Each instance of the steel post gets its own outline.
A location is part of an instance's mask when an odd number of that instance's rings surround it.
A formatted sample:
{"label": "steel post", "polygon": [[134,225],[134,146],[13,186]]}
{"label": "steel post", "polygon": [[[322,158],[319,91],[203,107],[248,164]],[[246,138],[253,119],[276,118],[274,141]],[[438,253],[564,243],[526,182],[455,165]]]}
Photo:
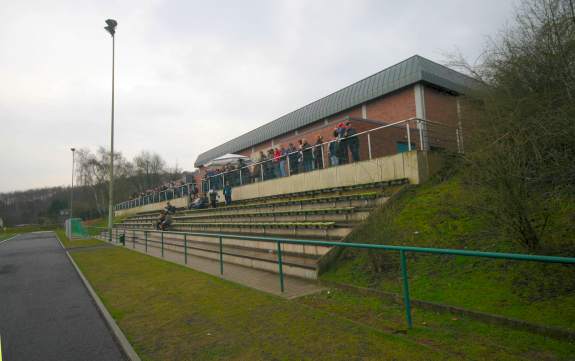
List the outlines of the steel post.
{"label": "steel post", "polygon": [[188,235],[184,234],[184,263],[187,264],[187,236]]}
{"label": "steel post", "polygon": [[368,144],[368,153],[370,161],[372,159],[372,155],[371,140],[371,133],[369,133],[367,134]]}
{"label": "steel post", "polygon": [[220,267],[220,274],[223,275],[223,270],[224,266],[223,265],[223,241],[221,235],[219,238],[219,249]]}
{"label": "steel post", "polygon": [[163,259],[164,255],[164,233],[165,232],[161,231],[161,256]]}
{"label": "steel post", "polygon": [[410,151],[412,150],[411,143],[410,126],[409,122],[407,122],[406,125],[407,139],[408,147],[408,151]]}
{"label": "steel post", "polygon": [[284,277],[283,270],[282,257],[281,242],[278,241],[277,244],[277,254],[279,271],[280,283],[280,289],[283,294],[284,291]]}
{"label": "steel post", "polygon": [[405,310],[406,318],[408,329],[412,329],[412,324],[411,309],[409,289],[408,279],[407,266],[407,262],[405,254],[405,251],[401,250],[400,251],[401,271],[402,275],[403,287],[403,294]]}

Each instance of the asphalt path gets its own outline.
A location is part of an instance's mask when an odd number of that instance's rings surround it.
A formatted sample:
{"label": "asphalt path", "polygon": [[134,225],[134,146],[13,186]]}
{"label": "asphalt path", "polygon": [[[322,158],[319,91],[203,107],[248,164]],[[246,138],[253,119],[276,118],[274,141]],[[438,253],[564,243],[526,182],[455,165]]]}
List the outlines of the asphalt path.
{"label": "asphalt path", "polygon": [[88,292],[53,232],[23,234],[0,244],[0,336],[3,361],[59,360],[104,361],[125,360],[122,352]]}

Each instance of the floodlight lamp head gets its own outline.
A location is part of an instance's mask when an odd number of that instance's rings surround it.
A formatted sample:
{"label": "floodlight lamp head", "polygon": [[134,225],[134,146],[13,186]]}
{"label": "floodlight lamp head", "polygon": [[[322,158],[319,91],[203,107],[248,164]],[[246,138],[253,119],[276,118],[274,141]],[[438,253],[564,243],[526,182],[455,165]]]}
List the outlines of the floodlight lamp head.
{"label": "floodlight lamp head", "polygon": [[103,28],[110,33],[112,37],[113,37],[115,33],[115,29],[117,25],[117,21],[116,21],[112,19],[108,19],[105,21],[107,25],[107,26]]}
{"label": "floodlight lamp head", "polygon": [[75,148],[71,148],[71,151],[74,152],[75,150]]}

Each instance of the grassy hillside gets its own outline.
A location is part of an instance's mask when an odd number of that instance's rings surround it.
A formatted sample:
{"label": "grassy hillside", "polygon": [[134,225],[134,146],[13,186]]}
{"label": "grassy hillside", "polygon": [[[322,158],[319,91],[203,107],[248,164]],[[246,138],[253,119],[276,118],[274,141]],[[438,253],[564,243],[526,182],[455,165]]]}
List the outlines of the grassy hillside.
{"label": "grassy hillside", "polygon": [[[575,267],[571,266],[542,264],[529,262],[501,261],[463,257],[428,255],[409,255],[408,262],[412,298],[459,306],[475,310],[493,313],[543,324],[575,329]],[[520,242],[508,238],[503,232],[492,225],[487,214],[474,204],[472,197],[477,196],[468,191],[460,175],[455,175],[446,180],[436,179],[422,186],[408,188],[384,208],[375,212],[362,227],[356,230],[348,237],[348,241],[355,242],[408,245],[429,247],[526,253]],[[321,277],[327,280],[395,292],[401,292],[399,273],[399,256],[397,252],[375,252],[347,250],[336,264]],[[545,235],[545,243],[540,253],[558,255],[575,256],[573,247],[575,231],[574,223],[575,203],[563,200],[559,205]]]}

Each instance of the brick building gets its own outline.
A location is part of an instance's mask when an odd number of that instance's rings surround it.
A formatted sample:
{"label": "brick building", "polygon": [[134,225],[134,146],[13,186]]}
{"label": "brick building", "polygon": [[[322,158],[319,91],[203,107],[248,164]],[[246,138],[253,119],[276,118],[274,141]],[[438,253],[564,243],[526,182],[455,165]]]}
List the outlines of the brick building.
{"label": "brick building", "polygon": [[[222,155],[229,153],[243,154],[257,161],[259,152],[290,143],[297,144],[298,140],[304,138],[311,144],[315,143],[318,135],[322,135],[325,141],[333,139],[333,130],[341,121],[350,121],[359,133],[388,125],[392,125],[359,136],[361,158],[378,157],[411,149],[429,149],[435,147],[450,148],[461,147],[461,124],[459,118],[459,96],[475,85],[474,79],[422,57],[416,55],[403,61],[246,133],[201,154],[197,158],[195,166],[202,170],[204,164]],[[411,148],[407,145],[409,137]]]}

